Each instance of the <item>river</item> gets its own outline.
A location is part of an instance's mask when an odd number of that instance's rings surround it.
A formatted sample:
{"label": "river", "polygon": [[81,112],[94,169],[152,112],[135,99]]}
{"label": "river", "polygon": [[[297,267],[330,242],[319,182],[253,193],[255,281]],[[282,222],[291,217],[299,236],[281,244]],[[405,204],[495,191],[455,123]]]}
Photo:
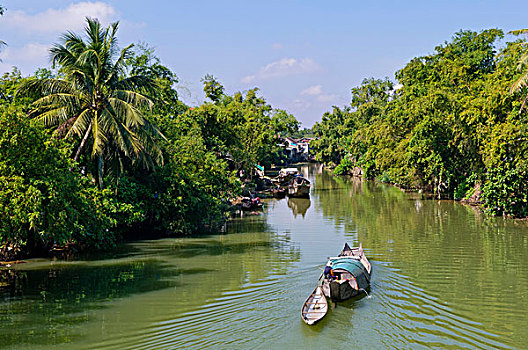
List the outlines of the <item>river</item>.
{"label": "river", "polygon": [[[528,223],[498,218],[487,218],[474,208],[450,201],[422,200],[418,194],[405,193],[391,186],[331,176],[318,165],[300,169],[313,181],[311,199],[266,200],[263,214],[234,219],[228,226],[225,234],[186,238],[171,238],[123,244],[118,250],[73,261],[35,259],[0,270],[0,348],[5,349],[381,349],[476,349],[519,349],[528,347]],[[308,327],[300,319],[300,307],[314,287],[328,256],[333,256],[342,249],[345,241],[354,246],[361,242],[373,266],[372,281],[369,296],[336,305],[318,325]]]}

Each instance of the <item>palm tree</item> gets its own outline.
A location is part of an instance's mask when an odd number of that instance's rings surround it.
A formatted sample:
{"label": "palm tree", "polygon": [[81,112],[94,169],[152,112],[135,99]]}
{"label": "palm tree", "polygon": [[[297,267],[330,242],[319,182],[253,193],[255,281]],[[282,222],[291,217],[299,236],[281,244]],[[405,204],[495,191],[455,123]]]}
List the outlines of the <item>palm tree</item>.
{"label": "palm tree", "polygon": [[[0,7],[0,16],[4,14],[5,9],[1,4]],[[0,40],[0,47],[6,45],[6,43],[4,41]],[[0,62],[2,62],[1,59]]]}
{"label": "palm tree", "polygon": [[52,66],[59,68],[60,78],[30,80],[23,85],[21,91],[39,93],[41,97],[34,102],[30,115],[48,126],[56,127],[56,136],[77,139],[78,145],[73,157],[74,161],[78,161],[83,152],[90,150],[90,158],[95,161],[95,175],[101,184],[104,166],[122,171],[125,162],[139,163],[147,167],[162,163],[162,153],[156,142],[157,137],[165,138],[158,129],[143,116],[142,110],[151,109],[153,102],[148,96],[156,93],[157,86],[153,80],[142,76],[127,77],[125,62],[133,45],[128,46],[119,52],[117,45],[116,33],[119,23],[113,23],[107,28],[103,28],[97,19],[86,18],[87,24],[85,30],[86,40],[72,32],[64,33],[60,43],[53,46],[50,50]]}
{"label": "palm tree", "polygon": [[[528,85],[528,71],[525,71],[512,85],[510,91],[512,93],[520,90]],[[521,57],[518,63],[518,69],[523,70],[528,62],[528,54],[526,51]],[[512,34],[518,36],[523,35],[528,36],[528,29],[522,29],[518,30],[511,31],[507,34]],[[526,103],[528,100],[528,93],[523,100],[523,102],[520,108],[519,113],[521,113],[524,108]],[[516,43],[524,50],[527,44],[526,40]]]}

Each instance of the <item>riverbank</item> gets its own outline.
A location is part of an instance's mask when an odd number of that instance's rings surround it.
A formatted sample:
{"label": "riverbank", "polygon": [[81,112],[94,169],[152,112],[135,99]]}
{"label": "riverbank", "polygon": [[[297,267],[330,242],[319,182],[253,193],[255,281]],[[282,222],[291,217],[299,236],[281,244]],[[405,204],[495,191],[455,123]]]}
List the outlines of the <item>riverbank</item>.
{"label": "riverbank", "polygon": [[[525,224],[486,217],[452,201],[422,200],[418,195],[405,193],[391,186],[333,176],[328,172],[312,166],[307,175],[313,185],[311,199],[270,199],[265,201],[264,215],[237,217],[227,224],[226,233],[139,241],[122,244],[117,252],[96,253],[74,260],[36,259],[0,270],[0,342],[3,350],[25,349],[53,350],[63,348],[112,350],[120,348],[177,349],[204,349],[261,348],[270,349],[327,348],[331,338],[332,348],[347,348],[352,343],[363,349],[400,348],[524,348],[527,338],[528,249]],[[360,242],[373,266],[370,297],[339,305],[313,329],[305,325],[299,316],[302,303],[315,286],[327,259],[341,249],[344,242],[356,245]],[[293,204],[310,205],[301,215]]]}
{"label": "riverbank", "polygon": [[494,215],[485,207],[485,198],[483,198],[483,192],[481,188],[482,184],[478,183],[474,184],[473,187],[466,189],[462,198],[452,198],[455,196],[444,193],[432,192],[430,187],[410,187],[388,181],[383,181],[379,179],[365,179],[363,170],[359,167],[352,167],[345,172],[345,174],[335,174],[336,166],[325,166],[325,169],[334,176],[339,176],[352,177],[362,180],[376,181],[383,184],[388,184],[397,188],[404,192],[410,192],[418,194],[421,199],[432,200],[444,200],[458,202],[462,204],[477,208],[483,214],[494,216],[502,216],[511,220],[520,221],[528,221],[528,217],[520,217],[513,215]]}
{"label": "riverbank", "polygon": [[528,217],[528,144],[526,137],[528,125],[525,88],[521,83],[528,73],[525,63],[528,58],[525,41],[510,37],[505,43],[503,30],[489,29],[478,32],[462,30],[454,34],[451,39],[438,44],[428,55],[413,58],[395,73],[395,79],[365,79],[359,86],[353,87],[350,103],[341,108],[337,107],[327,113],[313,128],[315,139],[309,146],[318,161],[335,164],[337,172],[357,172],[357,166],[366,178],[379,179],[406,189],[420,189],[434,193],[436,198],[451,198],[481,205],[486,214],[519,218]]}

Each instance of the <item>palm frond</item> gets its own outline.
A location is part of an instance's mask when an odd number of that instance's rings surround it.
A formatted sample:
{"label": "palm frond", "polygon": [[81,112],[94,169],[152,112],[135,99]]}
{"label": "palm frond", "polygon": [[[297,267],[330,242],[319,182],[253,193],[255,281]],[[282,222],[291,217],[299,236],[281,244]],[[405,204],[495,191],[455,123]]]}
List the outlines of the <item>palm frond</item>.
{"label": "palm frond", "polygon": [[510,34],[515,35],[517,36],[525,34],[528,34],[528,29],[521,29],[517,30],[513,30],[507,33]]}
{"label": "palm frond", "polygon": [[145,124],[145,120],[143,116],[139,110],[132,104],[122,100],[114,98],[111,98],[108,100],[109,104],[107,107],[112,116],[118,116],[119,122],[125,124],[127,127],[136,128],[143,126]]}
{"label": "palm frond", "polygon": [[92,121],[92,128],[93,140],[92,153],[91,151],[92,157],[99,155],[103,155],[105,147],[108,141],[108,139],[105,133],[105,129],[104,124],[101,123],[101,119],[99,115],[95,115]]}
{"label": "palm frond", "polygon": [[42,124],[47,127],[54,126],[58,125],[69,119],[70,114],[67,107],[57,107],[43,112],[36,115],[35,119]]}
{"label": "palm frond", "polygon": [[150,94],[154,94],[159,91],[159,85],[152,79],[148,77],[144,76],[134,76],[119,80],[113,87],[114,89],[119,90],[142,90],[147,92]]}
{"label": "palm frond", "polygon": [[113,94],[112,98],[118,99],[137,108],[145,107],[144,108],[150,109],[153,107],[153,103],[151,99],[140,93],[132,90],[115,90]]}
{"label": "palm frond", "polygon": [[89,127],[92,121],[92,112],[89,108],[84,108],[78,115],[68,131],[65,137],[67,138],[71,137],[75,135],[82,138],[86,131]]}
{"label": "palm frond", "polygon": [[66,81],[59,79],[28,79],[23,82],[17,91],[17,95],[18,94],[25,96],[32,94],[36,94],[43,95],[61,93],[71,94],[75,92],[74,91],[70,83]]}
{"label": "palm frond", "polygon": [[66,93],[55,93],[43,97],[34,102],[32,105],[36,110],[41,110],[45,108],[50,108],[48,107],[53,106],[60,105],[67,106],[72,109],[77,109],[80,105],[79,96],[74,94]]}
{"label": "palm frond", "polygon": [[126,47],[121,51],[120,55],[114,64],[112,68],[110,66],[108,70],[110,74],[107,77],[105,83],[113,85],[118,81],[119,81],[119,77],[125,74],[126,67],[125,66],[125,60],[130,57],[130,52],[134,45],[135,44],[131,44]]}
{"label": "palm frond", "polygon": [[528,74],[524,74],[518,78],[512,85],[510,91],[510,93],[513,93],[527,86],[528,84]]}
{"label": "palm frond", "polygon": [[137,138],[134,132],[123,121],[120,114],[119,115],[119,110],[115,110],[112,106],[112,104],[108,104],[104,110],[102,116],[106,117],[104,118],[104,124],[116,145],[128,156],[135,154],[137,150],[136,141]]}

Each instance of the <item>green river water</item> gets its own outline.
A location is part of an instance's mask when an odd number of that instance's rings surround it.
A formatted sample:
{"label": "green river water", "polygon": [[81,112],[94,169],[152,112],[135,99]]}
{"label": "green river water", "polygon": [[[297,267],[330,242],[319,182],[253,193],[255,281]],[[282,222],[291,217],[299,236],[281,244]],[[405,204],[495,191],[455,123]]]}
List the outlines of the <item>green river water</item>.
{"label": "green river water", "polygon": [[[528,349],[528,223],[498,218],[487,218],[471,207],[448,201],[422,200],[418,194],[405,193],[391,186],[331,176],[316,165],[301,169],[313,181],[311,199],[266,200],[264,214],[235,219],[228,226],[225,234],[198,237],[141,241],[123,245],[118,251],[81,260],[67,261],[35,259],[0,271],[0,349],[393,349]],[[371,289],[368,297],[337,304],[319,324],[309,327],[300,318],[300,306],[315,286],[327,257],[339,253],[345,241],[354,246],[361,242],[373,266]]]}

